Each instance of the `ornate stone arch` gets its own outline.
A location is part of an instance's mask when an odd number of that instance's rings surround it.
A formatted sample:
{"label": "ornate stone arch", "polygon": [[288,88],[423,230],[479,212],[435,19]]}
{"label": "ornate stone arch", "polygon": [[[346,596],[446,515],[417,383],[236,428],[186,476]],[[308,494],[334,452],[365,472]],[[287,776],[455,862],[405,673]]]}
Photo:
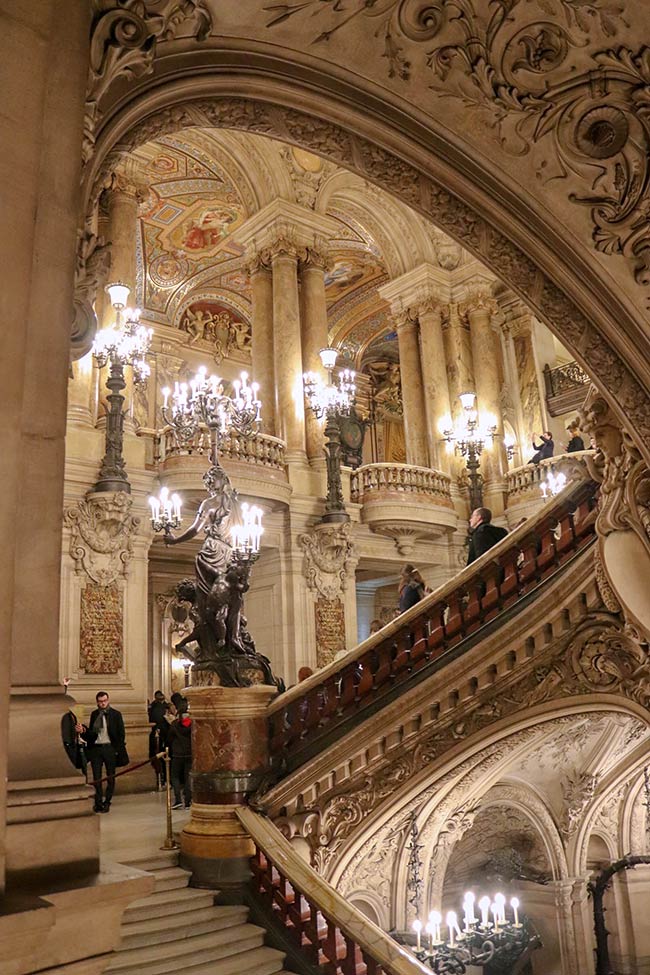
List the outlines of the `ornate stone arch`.
{"label": "ornate stone arch", "polygon": [[[107,111],[85,174],[85,189],[89,200],[121,155],[139,143],[190,125],[238,128],[287,141],[349,168],[381,186],[427,216],[495,272],[550,326],[604,391],[621,418],[628,421],[645,459],[650,461],[650,412],[647,392],[648,370],[623,337],[638,334],[642,346],[639,316],[620,300],[620,292],[601,266],[595,271],[584,247],[578,252],[553,223],[531,208],[529,201],[504,187],[499,176],[466,155],[440,133],[389,108],[378,92],[365,92],[363,111],[360,107],[358,86],[314,69],[308,86],[302,69],[288,58],[281,64],[287,79],[278,80],[278,60],[272,66],[264,52],[247,52],[247,72],[209,71],[194,76],[186,66],[184,79],[174,78],[167,65],[158,65],[153,78],[143,78],[130,88],[131,98]],[[103,89],[107,106],[113,97],[109,81]]]}

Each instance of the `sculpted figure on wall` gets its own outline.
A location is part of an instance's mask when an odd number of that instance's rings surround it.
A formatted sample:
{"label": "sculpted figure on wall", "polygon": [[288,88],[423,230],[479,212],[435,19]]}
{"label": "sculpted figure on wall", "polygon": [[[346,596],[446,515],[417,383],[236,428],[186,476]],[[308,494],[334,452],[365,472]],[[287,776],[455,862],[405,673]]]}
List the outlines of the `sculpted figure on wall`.
{"label": "sculpted figure on wall", "polygon": [[179,322],[179,329],[189,336],[188,345],[192,346],[201,340],[212,345],[212,353],[217,365],[235,350],[250,356],[252,347],[252,335],[250,323],[240,320],[236,320],[230,312],[215,304],[197,302],[186,309]]}

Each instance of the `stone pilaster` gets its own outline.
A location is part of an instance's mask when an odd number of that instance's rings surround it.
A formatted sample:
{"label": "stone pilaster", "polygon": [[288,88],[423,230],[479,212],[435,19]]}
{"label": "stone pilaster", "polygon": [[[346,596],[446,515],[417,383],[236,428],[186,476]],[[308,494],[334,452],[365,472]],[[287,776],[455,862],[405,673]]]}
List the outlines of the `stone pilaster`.
{"label": "stone pilaster", "polygon": [[402,394],[407,462],[413,466],[429,467],[427,421],[425,407],[417,323],[410,316],[408,312],[403,312],[396,317],[402,388]]}
{"label": "stone pilaster", "polygon": [[446,366],[442,325],[442,308],[433,296],[423,296],[417,305],[411,308],[411,313],[416,312],[419,324],[421,361],[425,408],[427,425],[430,465],[449,474],[451,469],[450,458],[442,443],[439,426],[442,419],[451,415],[451,408]]}
{"label": "stone pilaster", "polygon": [[299,461],[305,457],[305,411],[302,372],[301,331],[298,285],[298,248],[294,237],[288,231],[273,241],[270,250],[273,278],[273,315],[274,323],[273,336],[276,401],[276,420],[279,433],[287,445],[287,461]]}
{"label": "stone pilaster", "polygon": [[269,253],[259,252],[249,261],[249,269],[252,297],[252,378],[260,385],[260,396],[263,404],[262,419],[264,432],[276,436],[275,390],[273,344],[273,280]]}
{"label": "stone pilaster", "polygon": [[[324,244],[308,248],[300,266],[301,280],[301,326],[303,371],[324,374],[319,354],[320,350],[328,345],[328,324],[324,277],[328,266],[328,257]],[[306,424],[306,437],[307,455],[310,461],[323,459],[323,432],[322,423],[316,419],[311,411],[307,411]]]}

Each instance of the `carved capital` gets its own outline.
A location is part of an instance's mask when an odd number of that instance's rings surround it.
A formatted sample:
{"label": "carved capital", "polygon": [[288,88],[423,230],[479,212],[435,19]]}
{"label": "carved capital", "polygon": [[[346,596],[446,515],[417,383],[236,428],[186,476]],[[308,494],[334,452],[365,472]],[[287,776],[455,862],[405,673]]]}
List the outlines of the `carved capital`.
{"label": "carved capital", "polygon": [[435,294],[428,292],[422,292],[410,303],[408,311],[412,318],[416,318],[421,321],[422,317],[431,314],[442,316],[443,305]]}
{"label": "carved capital", "polygon": [[299,245],[296,234],[291,228],[287,226],[279,231],[277,235],[270,243],[267,250],[272,262],[278,259],[289,259],[297,262],[304,254],[304,250]]}
{"label": "carved capital", "polygon": [[133,554],[133,541],[140,523],[140,517],[131,515],[132,497],[124,492],[108,493],[88,493],[85,500],[64,511],[63,524],[70,532],[69,552],[74,561],[77,574],[85,573],[92,581],[104,586],[110,585],[120,576],[127,577],[129,569],[129,564]]}
{"label": "carved capital", "polygon": [[256,274],[261,273],[269,273],[272,269],[272,257],[268,248],[262,248],[251,253],[247,256],[246,267],[247,272],[251,278]]}
{"label": "carved capital", "polygon": [[467,318],[471,324],[472,320],[480,315],[483,317],[490,317],[496,313],[499,307],[496,301],[488,291],[480,290],[469,294],[459,306],[459,314],[463,317]]}
{"label": "carved capital", "polygon": [[334,599],[342,595],[348,575],[353,571],[356,561],[349,524],[337,525],[318,525],[309,533],[298,536],[298,543],[304,552],[303,571],[309,590],[317,596],[322,596],[327,599]]}
{"label": "carved capital", "polygon": [[313,268],[321,270],[324,272],[328,271],[332,265],[331,257],[329,253],[328,246],[326,241],[316,240],[313,246],[307,247],[301,259],[301,268]]}

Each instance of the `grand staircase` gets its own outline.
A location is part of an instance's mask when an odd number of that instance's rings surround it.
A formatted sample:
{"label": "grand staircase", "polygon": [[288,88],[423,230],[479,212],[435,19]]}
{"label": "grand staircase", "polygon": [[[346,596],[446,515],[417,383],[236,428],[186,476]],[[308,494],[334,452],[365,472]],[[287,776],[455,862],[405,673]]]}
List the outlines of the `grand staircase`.
{"label": "grand staircase", "polygon": [[121,944],[105,970],[112,975],[161,975],[182,972],[186,975],[284,975],[284,953],[264,945],[265,933],[263,929],[248,922],[248,908],[244,906],[215,904],[216,891],[188,888],[190,874],[178,866],[178,852],[162,853],[153,856],[130,861],[130,865],[152,873],[155,878],[155,887],[150,895],[133,903],[124,914]]}

